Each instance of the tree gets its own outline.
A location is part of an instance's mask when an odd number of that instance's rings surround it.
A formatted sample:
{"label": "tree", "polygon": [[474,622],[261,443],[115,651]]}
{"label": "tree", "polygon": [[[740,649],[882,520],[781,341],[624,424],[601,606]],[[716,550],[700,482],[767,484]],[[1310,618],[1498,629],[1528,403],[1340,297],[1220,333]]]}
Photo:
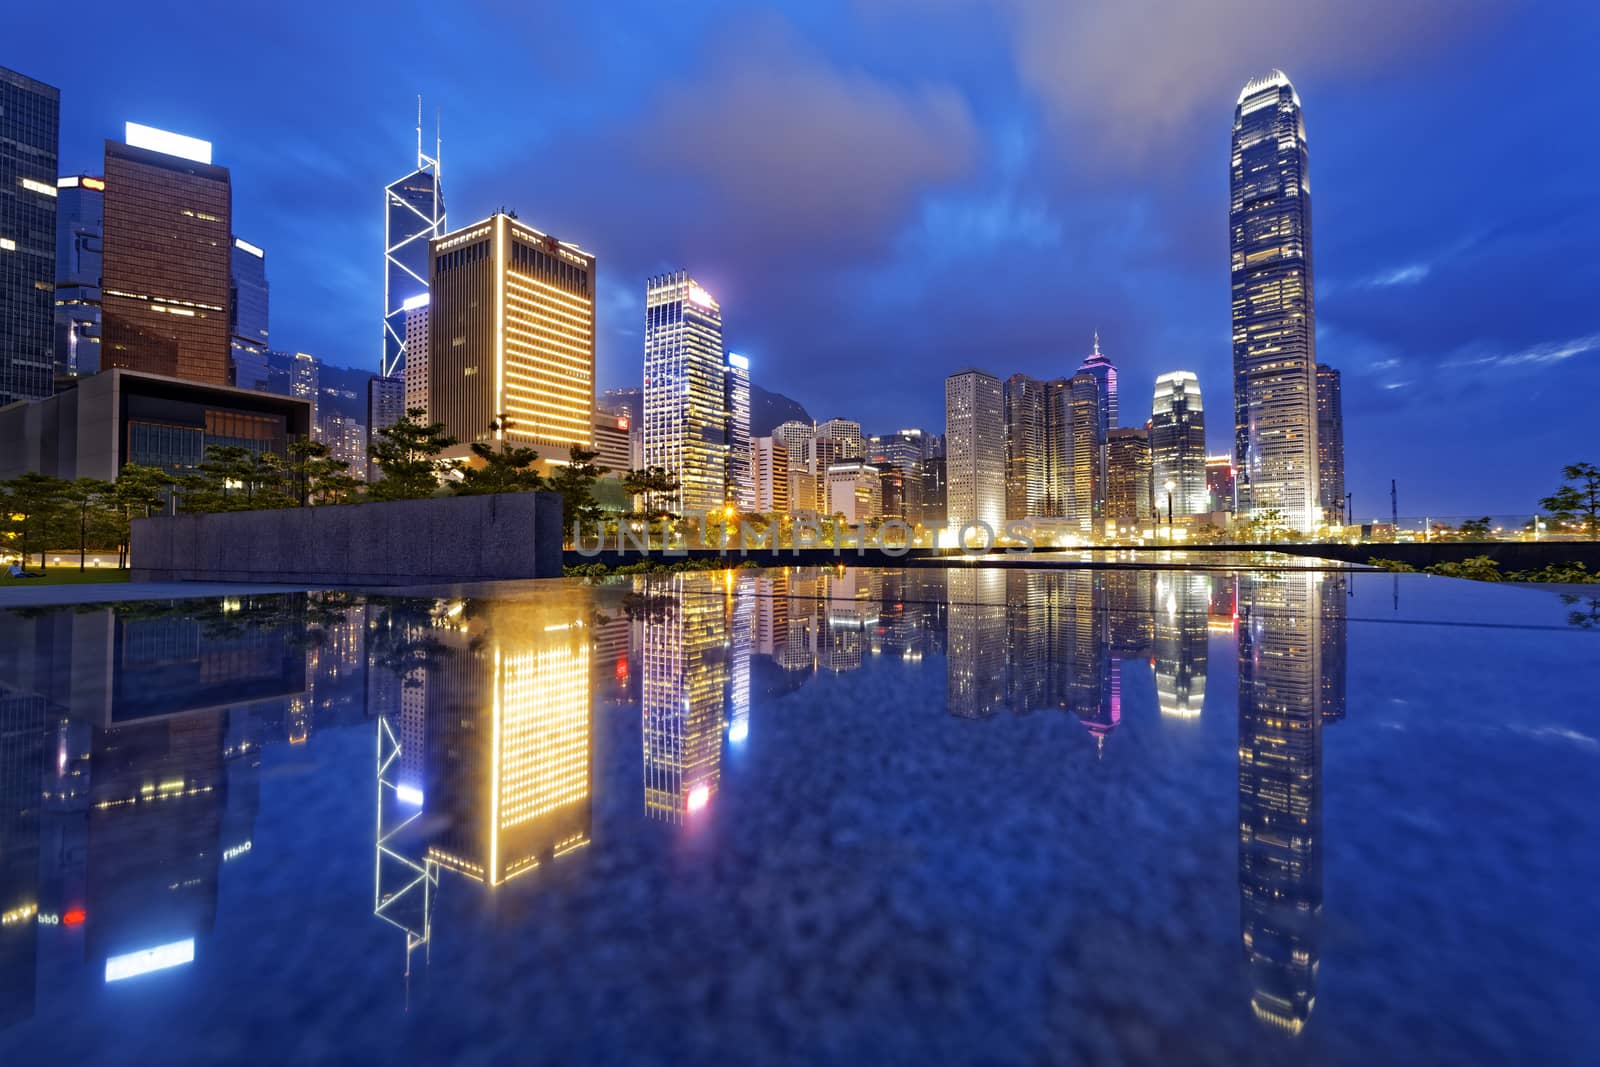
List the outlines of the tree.
{"label": "tree", "polygon": [[61,497],[64,512],[71,521],[79,552],[79,571],[85,570],[86,552],[92,525],[104,526],[102,515],[113,506],[113,483],[93,478],[81,478],[63,485]]}
{"label": "tree", "polygon": [[113,487],[112,502],[118,513],[116,534],[119,547],[119,567],[126,566],[132,518],[138,513],[147,518],[156,510],[165,506],[170,492],[178,480],[162,469],[134,464],[126,464],[119,472]]}
{"label": "tree", "polygon": [[1486,516],[1480,518],[1466,520],[1461,523],[1457,532],[1460,538],[1466,540],[1486,540],[1490,536],[1492,523],[1490,517]]}
{"label": "tree", "polygon": [[361,482],[350,472],[347,464],[332,457],[328,444],[306,438],[293,443],[288,447],[289,459],[287,469],[295,501],[298,506],[304,507],[319,503],[345,503],[358,492]]}
{"label": "tree", "polygon": [[382,477],[368,487],[367,496],[374,501],[421,499],[432,496],[438,490],[440,478],[455,465],[438,458],[443,451],[459,442],[447,433],[442,423],[424,423],[427,413],[425,407],[408,408],[405,417],[375,435],[368,448],[369,455],[377,464]]}
{"label": "tree", "polygon": [[629,494],[643,497],[645,519],[669,518],[673,514],[665,505],[664,497],[670,497],[678,492],[680,483],[676,475],[660,467],[648,467],[641,470],[630,470],[623,476],[623,487]]}
{"label": "tree", "polygon": [[490,423],[490,433],[500,438],[498,449],[491,442],[474,442],[469,448],[480,464],[470,464],[462,469],[462,477],[453,488],[458,495],[474,495],[534,491],[545,488],[545,481],[535,468],[539,455],[535,449],[512,445],[504,436],[511,422],[502,414]]}
{"label": "tree", "polygon": [[207,448],[206,458],[196,472],[181,479],[183,507],[188,512],[209,512],[266,509],[290,506],[293,502],[285,489],[286,471],[282,457],[270,452],[261,453],[239,446],[212,445]]}
{"label": "tree", "polygon": [[1576,463],[1563,468],[1561,473],[1566,482],[1553,494],[1540,500],[1540,506],[1563,522],[1579,522],[1586,528],[1591,539],[1600,539],[1600,468],[1591,463]]}
{"label": "tree", "polygon": [[584,530],[590,529],[599,517],[601,510],[594,497],[594,484],[608,472],[609,468],[595,464],[599,452],[574,445],[569,450],[569,462],[555,470],[550,480],[550,488],[562,496],[565,520],[569,525],[575,522]]}
{"label": "tree", "polygon": [[52,523],[63,511],[63,495],[67,482],[31,471],[4,483],[5,493],[3,504],[6,523],[18,543],[19,554],[25,563],[31,550],[39,553],[41,570],[45,565],[46,539]]}

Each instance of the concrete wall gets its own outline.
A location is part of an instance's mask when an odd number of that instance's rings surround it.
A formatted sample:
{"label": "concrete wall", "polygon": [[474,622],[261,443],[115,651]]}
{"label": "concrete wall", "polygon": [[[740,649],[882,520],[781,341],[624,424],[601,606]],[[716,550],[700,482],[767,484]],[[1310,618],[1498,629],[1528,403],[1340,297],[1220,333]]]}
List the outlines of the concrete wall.
{"label": "concrete wall", "polygon": [[557,493],[539,492],[242,512],[167,516],[135,520],[132,531],[131,560],[133,581],[228,581],[331,585],[398,585],[561,576],[562,503]]}

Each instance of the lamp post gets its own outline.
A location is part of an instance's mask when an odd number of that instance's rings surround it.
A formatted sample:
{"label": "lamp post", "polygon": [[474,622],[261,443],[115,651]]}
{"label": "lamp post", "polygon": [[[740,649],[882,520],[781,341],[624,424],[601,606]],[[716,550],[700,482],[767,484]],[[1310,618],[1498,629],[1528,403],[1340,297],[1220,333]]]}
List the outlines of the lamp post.
{"label": "lamp post", "polygon": [[1173,538],[1173,492],[1176,488],[1176,484],[1174,480],[1168,479],[1164,484],[1167,496],[1168,538],[1170,542]]}

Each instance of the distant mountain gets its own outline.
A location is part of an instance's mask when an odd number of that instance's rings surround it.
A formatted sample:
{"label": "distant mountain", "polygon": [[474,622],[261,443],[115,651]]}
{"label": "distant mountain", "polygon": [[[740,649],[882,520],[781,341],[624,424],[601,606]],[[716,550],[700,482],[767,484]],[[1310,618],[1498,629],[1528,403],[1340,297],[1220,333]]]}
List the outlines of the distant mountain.
{"label": "distant mountain", "polygon": [[752,437],[770,436],[774,428],[784,422],[794,420],[809,423],[813,422],[812,417],[800,403],[782,394],[766,390],[752,381],[751,388],[751,413],[750,420]]}

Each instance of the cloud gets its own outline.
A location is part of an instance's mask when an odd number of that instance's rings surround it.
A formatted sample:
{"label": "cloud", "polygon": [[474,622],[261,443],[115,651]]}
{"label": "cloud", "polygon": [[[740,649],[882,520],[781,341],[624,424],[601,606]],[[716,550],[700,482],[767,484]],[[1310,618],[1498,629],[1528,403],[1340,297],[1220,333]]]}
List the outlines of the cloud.
{"label": "cloud", "polygon": [[1280,0],[1121,0],[1115,3],[1066,3],[1061,0],[1013,0],[1010,4],[1021,79],[1044,100],[1057,119],[1092,130],[1101,163],[1136,162],[1172,138],[1193,144],[1198,132],[1215,131],[1248,78],[1279,67],[1294,77],[1376,69],[1402,55],[1410,60],[1495,17],[1506,4],[1497,0],[1466,6],[1451,0],[1348,0],[1318,3],[1284,3]]}
{"label": "cloud", "polygon": [[1494,367],[1549,366],[1563,363],[1578,356],[1600,350],[1600,333],[1592,333],[1562,341],[1541,343],[1508,353],[1460,357],[1446,361],[1445,366],[1460,367]]}
{"label": "cloud", "polygon": [[1427,277],[1431,271],[1430,265],[1423,263],[1413,263],[1372,275],[1363,282],[1364,286],[1381,288],[1414,285],[1419,283]]}

